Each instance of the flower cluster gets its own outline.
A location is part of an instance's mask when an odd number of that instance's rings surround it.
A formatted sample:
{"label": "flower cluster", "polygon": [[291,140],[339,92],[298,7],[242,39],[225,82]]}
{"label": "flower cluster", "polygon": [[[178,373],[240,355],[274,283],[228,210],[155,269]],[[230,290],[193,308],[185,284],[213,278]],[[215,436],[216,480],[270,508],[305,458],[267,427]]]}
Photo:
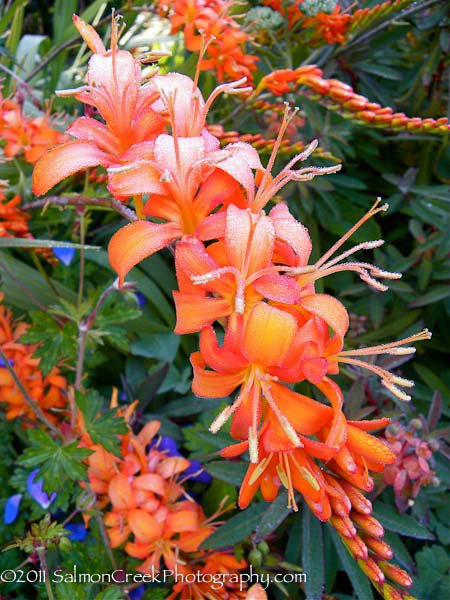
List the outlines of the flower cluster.
{"label": "flower cluster", "polygon": [[412,0],[386,0],[383,2],[370,7],[358,8],[352,13],[347,32],[349,34],[353,34],[362,30],[373,26],[382,20],[386,19],[391,15],[412,4]]}
{"label": "flower cluster", "polygon": [[67,137],[58,130],[54,128],[48,115],[29,118],[25,115],[20,104],[12,99],[4,99],[0,90],[0,136],[6,143],[2,148],[5,158],[11,158],[19,155],[24,157],[26,162],[33,164],[53,146],[60,143]]}
{"label": "flower cluster", "polygon": [[[67,383],[65,378],[60,374],[58,369],[54,368],[45,376],[39,368],[39,358],[32,358],[37,346],[21,343],[20,339],[27,329],[27,323],[13,321],[12,313],[1,303],[4,295],[0,294],[0,348],[8,361],[26,392],[49,420],[55,423],[58,419],[58,411],[67,406],[66,393]],[[0,401],[6,405],[6,419],[12,419],[20,417],[26,421],[36,422],[36,415],[33,409],[26,401],[22,392],[18,387],[10,371],[0,359]]]}
{"label": "flower cluster", "polygon": [[[355,93],[351,86],[336,79],[327,79],[323,77],[323,71],[314,65],[309,65],[293,69],[286,69],[275,71],[262,79],[256,90],[255,95],[265,89],[277,96],[298,90],[302,86],[307,88],[308,95],[323,102],[329,109],[338,111],[343,117],[354,119],[358,122],[376,127],[410,131],[416,133],[429,133],[444,134],[450,131],[449,121],[447,117],[437,119],[429,118],[409,117],[402,113],[398,113],[389,107],[382,107],[379,103],[372,102],[363,96]],[[264,109],[264,103],[259,104],[260,101],[256,100],[254,107]]]}
{"label": "flower cluster", "polygon": [[[163,438],[157,436],[160,424],[157,420],[146,424],[136,436],[131,431],[121,437],[121,452],[119,458],[108,452],[102,446],[93,444],[86,432],[83,436],[82,445],[94,451],[87,459],[90,488],[98,496],[100,506],[108,509],[105,515],[105,521],[112,548],[124,545],[125,553],[144,562],[136,569],[143,573],[153,574],[163,568],[177,571],[185,577],[175,584],[170,598],[208,598],[220,600],[224,595],[231,600],[244,599],[246,592],[239,589],[239,572],[247,567],[245,560],[238,561],[231,552],[207,552],[200,549],[200,545],[218,526],[217,518],[224,512],[223,504],[210,518],[206,516],[201,506],[189,496],[182,484],[193,476],[191,462],[167,448]],[[206,575],[214,575],[218,573],[227,574],[224,578],[224,588],[215,589]],[[198,571],[202,576],[195,578]]]}
{"label": "flower cluster", "polygon": [[298,25],[303,29],[310,30],[312,43],[343,44],[345,40],[349,23],[351,20],[351,15],[343,12],[339,4],[332,0],[295,0],[287,5],[280,0],[264,0],[264,4],[279,12],[287,21],[289,29],[292,29]]}
{"label": "flower cluster", "polygon": [[385,434],[387,444],[395,454],[396,458],[395,463],[387,467],[384,473],[384,482],[393,486],[397,508],[404,513],[412,504],[423,486],[438,483],[435,473],[430,466],[430,462],[439,443],[433,439],[426,441],[420,437],[417,425],[421,426],[421,420],[413,419],[407,428],[399,423],[393,423],[386,429]]}
{"label": "flower cluster", "polygon": [[6,194],[8,188],[9,182],[5,180],[0,180],[0,237],[19,237],[28,238],[32,237],[28,226],[29,214],[20,209],[21,199],[20,195],[16,195],[9,200]]}
{"label": "flower cluster", "polygon": [[190,52],[200,52],[200,69],[205,70],[211,70],[215,72],[218,81],[231,80],[247,77],[250,81],[253,72],[256,68],[257,57],[246,53],[245,47],[249,40],[249,36],[229,13],[233,3],[228,0],[158,0],[161,15],[170,19],[172,33],[183,32],[186,47]]}
{"label": "flower cluster", "polygon": [[[286,110],[268,162],[264,167],[255,148],[241,141],[220,148],[219,140],[206,127],[206,114],[219,93],[243,93],[244,80],[218,86],[205,101],[195,81],[178,73],[155,74],[143,84],[138,59],[117,47],[117,24],[113,23],[112,48],[107,52],[96,32],[77,17],[74,22],[94,54],[89,63],[88,86],[69,92],[87,104],[98,108],[107,125],[87,116],[77,120],[69,130],[77,139],[54,149],[35,166],[34,189],[40,194],[71,173],[100,164],[108,168],[108,188],[118,199],[133,197],[139,218],[115,233],[109,244],[109,258],[121,285],[129,271],[145,258],[170,245],[174,252],[178,290],[174,291],[177,334],[200,333],[200,349],[191,356],[194,392],[198,397],[225,398],[235,393],[233,402],[220,411],[209,429],[215,433],[230,420],[230,435],[238,442],[222,451],[227,458],[249,452],[250,465],[240,491],[239,504],[244,509],[259,489],[267,501],[274,500],[281,486],[288,490],[289,506],[297,510],[295,491],[299,492],[319,520],[329,521],[351,546],[360,545],[358,557],[376,585],[381,586],[386,597],[396,597],[382,575],[409,586],[409,578],[381,560],[384,556],[356,534],[359,529],[378,539],[383,533],[368,526],[374,523],[366,500],[359,490],[370,491],[374,485],[369,471],[380,472],[395,461],[395,454],[369,431],[386,426],[390,420],[348,421],[343,412],[343,393],[331,376],[339,374],[342,364],[367,370],[378,376],[386,391],[405,402],[413,382],[378,366],[373,359],[378,355],[407,355],[414,352],[413,342],[431,338],[427,330],[398,341],[366,348],[343,350],[350,319],[345,308],[335,297],[315,291],[315,281],[348,270],[380,293],[388,289],[382,281],[402,277],[354,257],[356,253],[381,247],[383,240],[366,241],[344,250],[343,246],[368,219],[389,208],[378,199],[367,213],[317,261],[310,263],[312,244],[308,231],[290,212],[286,203],[277,201],[267,212],[266,208],[289,181],[308,181],[317,176],[337,172],[341,166],[297,168],[318,146],[314,141],[276,174],[273,168],[286,131],[296,111]],[[126,552],[144,560],[143,570],[163,559],[169,567],[178,552],[194,552],[213,526],[195,503],[180,499],[184,491],[178,478],[188,465],[181,457],[167,457],[154,443],[146,450],[157,431],[157,424],[148,424],[137,438],[123,438],[123,459],[107,458],[101,448],[91,467],[93,490],[107,497],[114,508],[107,516],[113,546],[127,542]],[[292,385],[308,380],[319,400],[294,392]],[[284,79],[278,71],[268,83]],[[301,73],[311,75],[315,67],[306,67]]]}

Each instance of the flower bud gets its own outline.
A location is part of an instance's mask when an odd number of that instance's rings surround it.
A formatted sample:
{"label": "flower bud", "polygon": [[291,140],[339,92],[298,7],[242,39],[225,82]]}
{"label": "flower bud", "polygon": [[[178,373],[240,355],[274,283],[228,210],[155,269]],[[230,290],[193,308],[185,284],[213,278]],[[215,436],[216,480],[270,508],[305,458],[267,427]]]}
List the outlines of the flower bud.
{"label": "flower bud", "polygon": [[254,549],[249,553],[248,558],[249,562],[256,567],[260,567],[262,565],[263,559],[263,555],[258,549]]}

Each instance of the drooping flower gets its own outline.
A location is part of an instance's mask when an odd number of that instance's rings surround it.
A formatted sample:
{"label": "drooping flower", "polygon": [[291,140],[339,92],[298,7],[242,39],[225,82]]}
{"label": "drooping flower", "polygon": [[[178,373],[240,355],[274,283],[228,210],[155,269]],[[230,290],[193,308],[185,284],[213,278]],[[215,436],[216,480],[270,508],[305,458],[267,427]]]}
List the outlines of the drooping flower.
{"label": "drooping flower", "polygon": [[[194,371],[193,390],[196,395],[216,398],[225,397],[239,387],[240,392],[231,406],[227,406],[214,421],[209,430],[216,433],[231,416],[231,435],[236,438],[249,441],[251,462],[258,462],[258,433],[266,405],[271,410],[286,439],[292,447],[299,447],[303,445],[291,422],[304,410],[306,423],[309,416],[314,420],[318,417],[309,402],[303,407],[304,397],[282,385],[277,381],[293,381],[291,362],[301,347],[302,329],[293,315],[262,302],[254,305],[245,321],[238,316],[228,324],[223,345],[219,346],[215,333],[211,327],[204,328],[200,337],[200,351],[190,356]],[[324,418],[332,424],[329,436],[330,446],[341,437],[345,420],[341,411],[342,399],[326,376],[326,369],[315,382],[331,403],[334,409]],[[304,303],[314,311],[323,302],[319,308],[322,312],[327,303],[337,316],[335,300],[323,295],[314,295],[311,302]],[[345,314],[333,321],[329,319],[330,325],[342,334],[345,326]]]}

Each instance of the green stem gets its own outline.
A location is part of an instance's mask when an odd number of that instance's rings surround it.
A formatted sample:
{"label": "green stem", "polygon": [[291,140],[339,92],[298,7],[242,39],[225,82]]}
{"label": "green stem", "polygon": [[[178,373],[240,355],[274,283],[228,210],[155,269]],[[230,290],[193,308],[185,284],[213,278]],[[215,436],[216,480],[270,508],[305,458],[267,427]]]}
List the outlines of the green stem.
{"label": "green stem", "polygon": [[80,215],[79,223],[80,227],[80,242],[81,246],[80,253],[80,264],[79,275],[78,296],[77,303],[79,307],[83,301],[84,283],[85,261],[85,251],[84,247],[85,241],[85,215],[84,208]]}
{"label": "green stem", "polygon": [[49,287],[56,297],[59,297],[60,295],[44,268],[36,252],[33,250],[31,253],[32,260],[40,274],[46,282]]}
{"label": "green stem", "polygon": [[49,600],[54,600],[53,592],[51,587],[50,578],[46,557],[45,550],[43,547],[37,549],[37,553],[39,558],[41,568],[44,573],[45,584],[47,593]]}

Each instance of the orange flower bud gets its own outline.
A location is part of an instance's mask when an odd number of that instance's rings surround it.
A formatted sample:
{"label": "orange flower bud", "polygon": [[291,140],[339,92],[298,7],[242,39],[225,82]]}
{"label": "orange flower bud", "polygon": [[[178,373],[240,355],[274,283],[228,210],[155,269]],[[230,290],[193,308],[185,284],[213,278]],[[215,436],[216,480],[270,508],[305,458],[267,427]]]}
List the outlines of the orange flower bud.
{"label": "orange flower bud", "polygon": [[351,513],[351,517],[356,525],[373,536],[376,537],[382,537],[384,534],[384,530],[382,526],[373,516],[363,515],[356,512]]}
{"label": "orange flower bud", "polygon": [[381,584],[384,582],[385,578],[383,571],[380,568],[375,561],[370,558],[364,561],[360,560],[356,561],[362,570],[373,582],[377,584]]}
{"label": "orange flower bud", "polygon": [[413,584],[411,577],[402,569],[396,565],[381,560],[378,564],[384,573],[393,581],[405,587],[411,587]]}
{"label": "orange flower bud", "polygon": [[367,546],[379,557],[385,559],[391,559],[393,556],[393,552],[389,545],[385,542],[379,539],[366,534],[362,534],[362,538]]}

